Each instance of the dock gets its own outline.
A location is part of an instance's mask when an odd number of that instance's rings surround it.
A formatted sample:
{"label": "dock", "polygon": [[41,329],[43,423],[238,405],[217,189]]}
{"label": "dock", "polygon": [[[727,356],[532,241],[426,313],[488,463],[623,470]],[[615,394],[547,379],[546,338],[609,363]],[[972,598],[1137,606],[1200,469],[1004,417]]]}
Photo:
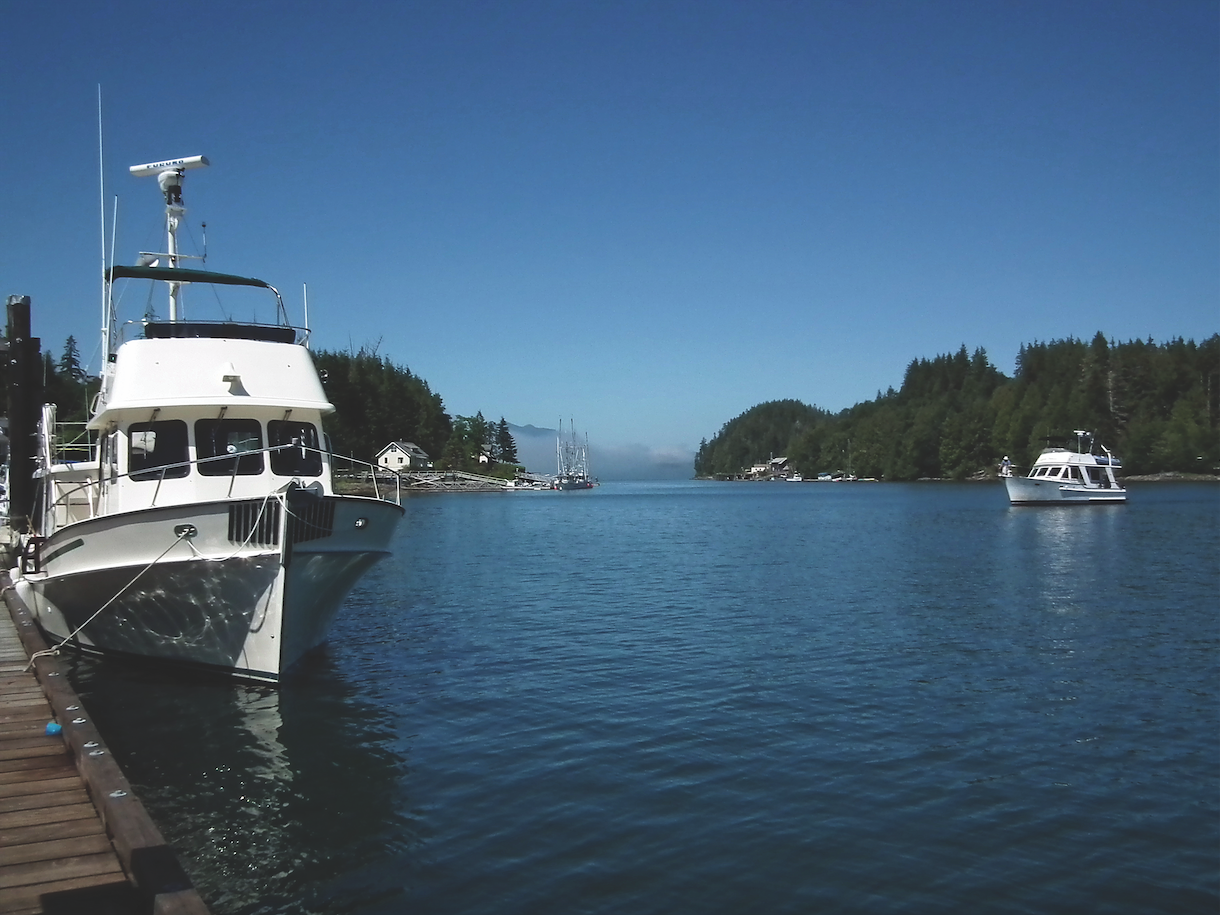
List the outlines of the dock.
{"label": "dock", "polygon": [[[39,656],[31,666],[30,658],[48,648],[29,610],[15,592],[7,572],[0,572],[0,589],[7,609],[0,609],[0,913],[54,913],[207,915],[207,908],[126,779],[68,680],[66,664],[56,655]],[[62,726],[61,734],[47,734],[49,721]]]}
{"label": "dock", "polygon": [[383,489],[386,496],[391,498],[412,493],[472,492],[508,492],[538,489],[551,489],[552,476],[521,472],[513,480],[461,471],[412,470],[399,473],[388,471],[381,473],[366,472],[336,475],[336,487],[340,492],[381,497]]}

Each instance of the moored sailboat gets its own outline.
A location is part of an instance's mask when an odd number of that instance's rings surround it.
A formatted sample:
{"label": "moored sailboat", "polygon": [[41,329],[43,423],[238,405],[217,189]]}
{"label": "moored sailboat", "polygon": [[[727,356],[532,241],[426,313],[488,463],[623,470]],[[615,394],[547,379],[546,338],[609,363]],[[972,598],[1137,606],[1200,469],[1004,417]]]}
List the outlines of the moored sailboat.
{"label": "moored sailboat", "polygon": [[551,487],[556,490],[565,490],[592,489],[597,483],[590,473],[589,451],[587,436],[584,442],[578,441],[573,424],[570,435],[565,438],[561,422],[556,441],[557,464],[557,472]]}

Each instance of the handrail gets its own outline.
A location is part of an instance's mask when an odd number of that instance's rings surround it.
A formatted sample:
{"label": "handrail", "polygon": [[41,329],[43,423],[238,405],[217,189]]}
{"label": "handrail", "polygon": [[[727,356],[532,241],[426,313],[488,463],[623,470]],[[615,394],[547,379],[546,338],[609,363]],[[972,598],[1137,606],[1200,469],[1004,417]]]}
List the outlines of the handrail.
{"label": "handrail", "polygon": [[[311,337],[313,331],[309,328],[287,323],[281,324],[269,324],[251,321],[205,320],[194,320],[187,322],[177,322],[184,325],[193,325],[197,329],[203,327],[216,328],[220,330],[238,327],[252,327],[269,331],[282,330],[293,330],[296,345],[306,346]],[[114,327],[113,334],[116,348],[127,341],[127,333],[129,329],[142,332],[147,336],[147,330],[150,325],[167,326],[171,323],[146,319],[126,321]],[[186,336],[198,336],[198,334],[186,334]]]}
{"label": "handrail", "polygon": [[[101,484],[105,482],[116,482],[125,478],[138,482],[152,482],[154,473],[157,484],[152,501],[154,505],[167,472],[173,469],[237,458],[245,455],[266,454],[291,449],[313,452],[325,458],[330,457],[332,486],[334,475],[334,461],[338,459],[366,468],[372,478],[374,489],[374,497],[381,501],[393,501],[401,506],[402,494],[402,480],[400,472],[387,468],[380,468],[366,461],[309,446],[287,443],[254,450],[195,459],[112,476],[103,482],[99,466],[97,480],[87,479],[64,491],[51,505],[52,509],[69,506],[72,495],[98,487],[98,496],[89,499],[91,517],[96,516]],[[395,478],[395,492],[393,500],[382,496],[376,475],[379,469],[393,474]],[[149,475],[144,479],[134,479],[134,475]]]}
{"label": "handrail", "polygon": [[[89,435],[89,431],[85,422],[57,422],[51,441],[51,449],[53,458],[64,463],[72,463],[66,455],[70,452],[79,452],[90,454],[94,444]],[[72,440],[64,441],[60,433],[61,429],[66,434],[73,434]],[[73,432],[75,427],[80,427],[78,431]]]}
{"label": "handrail", "polygon": [[268,282],[255,278],[238,276],[188,268],[143,266],[132,267],[113,264],[106,273],[105,279],[112,284],[118,278],[146,279],[157,280],[172,283],[195,283],[255,287],[268,289],[275,295],[278,305],[278,314],[284,317],[284,323],[287,324],[287,312],[281,295],[277,289]]}

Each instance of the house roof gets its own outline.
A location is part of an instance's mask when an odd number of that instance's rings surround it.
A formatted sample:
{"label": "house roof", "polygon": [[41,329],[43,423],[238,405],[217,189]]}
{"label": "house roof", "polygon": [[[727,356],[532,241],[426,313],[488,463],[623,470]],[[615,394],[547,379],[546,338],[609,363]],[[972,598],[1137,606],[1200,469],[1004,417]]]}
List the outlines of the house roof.
{"label": "house roof", "polygon": [[388,444],[379,451],[377,455],[378,458],[394,450],[398,450],[413,456],[428,459],[429,455],[415,443],[409,442],[395,441]]}

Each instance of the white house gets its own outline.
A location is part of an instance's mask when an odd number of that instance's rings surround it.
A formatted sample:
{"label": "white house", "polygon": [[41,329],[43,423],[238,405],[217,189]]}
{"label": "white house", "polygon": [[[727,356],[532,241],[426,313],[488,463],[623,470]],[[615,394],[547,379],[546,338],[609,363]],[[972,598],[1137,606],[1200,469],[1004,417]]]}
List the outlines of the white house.
{"label": "white house", "polygon": [[789,470],[788,457],[771,457],[767,463],[757,463],[751,466],[747,476],[754,479],[772,479],[778,477],[786,477]]}
{"label": "white house", "polygon": [[377,455],[377,466],[392,470],[405,472],[414,469],[428,469],[432,468],[432,462],[428,455],[415,443],[395,441],[384,447]]}

